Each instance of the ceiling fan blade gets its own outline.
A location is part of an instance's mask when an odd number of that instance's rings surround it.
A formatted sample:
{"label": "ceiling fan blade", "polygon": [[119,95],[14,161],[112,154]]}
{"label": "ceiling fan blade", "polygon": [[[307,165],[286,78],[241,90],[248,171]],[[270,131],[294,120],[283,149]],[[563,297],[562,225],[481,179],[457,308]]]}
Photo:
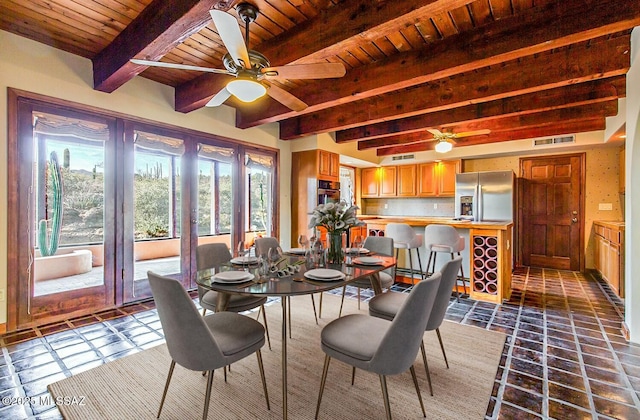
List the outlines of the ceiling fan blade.
{"label": "ceiling fan blade", "polygon": [[466,137],[480,135],[484,135],[489,134],[492,132],[488,129],[482,129],[484,130],[479,130],[466,132],[456,133],[455,136],[459,138],[462,137]]}
{"label": "ceiling fan blade", "polygon": [[205,106],[210,107],[214,107],[222,105],[231,95],[231,93],[225,88],[224,88],[218,92]]}
{"label": "ceiling fan blade", "polygon": [[317,63],[313,64],[288,65],[264,68],[260,71],[269,79],[273,78],[284,79],[311,79],[334,78],[343,77],[346,73],[346,69],[342,63]]}
{"label": "ceiling fan blade", "polygon": [[240,67],[251,69],[251,64],[246,45],[236,18],[225,12],[218,10],[210,10],[210,14],[221,39],[236,64]]}
{"label": "ceiling fan blade", "polygon": [[148,66],[169,68],[176,69],[197,71],[214,73],[223,74],[231,74],[229,71],[220,69],[211,68],[196,66],[173,63],[161,62],[146,60],[134,59],[129,60],[135,64]]}
{"label": "ceiling fan blade", "polygon": [[265,84],[267,87],[267,94],[274,99],[279,102],[291,109],[298,112],[304,110],[309,106],[307,104],[287,91],[275,85],[269,84]]}
{"label": "ceiling fan blade", "polygon": [[443,135],[444,134],[440,131],[436,129],[427,129],[427,131],[433,135],[435,137],[439,137]]}

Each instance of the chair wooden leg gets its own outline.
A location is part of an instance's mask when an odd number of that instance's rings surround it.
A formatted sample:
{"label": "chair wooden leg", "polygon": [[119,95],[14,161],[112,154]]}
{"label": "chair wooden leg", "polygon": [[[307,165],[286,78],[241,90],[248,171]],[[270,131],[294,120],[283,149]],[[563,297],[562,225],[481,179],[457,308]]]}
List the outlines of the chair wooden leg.
{"label": "chair wooden leg", "polygon": [[313,310],[314,312],[314,316],[316,324],[318,325],[318,317],[316,309],[315,300],[313,294],[310,294],[311,299],[312,303]]}
{"label": "chair wooden leg", "polygon": [[331,358],[327,355],[325,355],[325,360],[322,375],[320,386],[318,399],[315,417],[316,420],[318,419],[320,406],[322,398],[329,366]]}
{"label": "chair wooden leg", "polygon": [[264,305],[261,305],[261,310],[262,312],[265,329],[268,346],[270,350],[272,349],[271,346],[269,332],[267,321],[266,311],[265,310]]}
{"label": "chair wooden leg", "polygon": [[391,420],[391,414],[389,398],[387,386],[386,377],[385,375],[379,375],[382,390],[385,409],[386,416],[387,420]]}
{"label": "chair wooden leg", "polygon": [[159,418],[161,413],[166,396],[172,376],[176,363],[173,359],[170,365],[170,367],[165,385],[158,412],[157,417],[158,418]]}
{"label": "chair wooden leg", "polygon": [[352,372],[351,385],[353,386],[355,382],[356,367],[352,367]]}
{"label": "chair wooden leg", "polygon": [[427,361],[425,348],[424,345],[424,341],[421,342],[421,347],[420,347],[426,374],[429,386],[430,391],[430,395],[433,396],[433,391],[431,379]]}
{"label": "chair wooden leg", "polygon": [[321,320],[322,314],[323,298],[323,294],[321,291],[320,296],[319,303],[318,318],[320,318]]}
{"label": "chair wooden leg", "polygon": [[360,291],[360,287],[357,287],[357,298],[358,306],[358,310],[360,310],[360,300],[361,296]]}
{"label": "chair wooden leg", "polygon": [[263,386],[264,393],[267,405],[267,409],[270,410],[270,403],[267,388],[266,380],[264,370],[263,362],[261,354],[261,351],[258,349],[256,352],[260,373],[261,378]]}
{"label": "chair wooden leg", "polygon": [[206,308],[202,308],[202,316],[205,316],[206,312]]}
{"label": "chair wooden leg", "polygon": [[423,417],[426,417],[426,414],[424,404],[421,395],[417,378],[413,364],[410,368],[410,370],[414,384],[415,389],[418,397],[423,415]]}
{"label": "chair wooden leg", "polygon": [[340,308],[338,318],[340,318],[342,313],[345,296],[346,290],[346,286],[347,285],[343,286],[342,296]]}
{"label": "chair wooden leg", "polygon": [[439,329],[440,328],[436,328],[436,332],[444,358],[447,369],[449,369],[449,366],[446,354],[441,336]]}
{"label": "chair wooden leg", "polygon": [[226,384],[227,381],[227,368],[226,365],[223,369],[224,373],[224,380]]}
{"label": "chair wooden leg", "polygon": [[213,378],[213,370],[212,370],[210,371],[209,372],[209,376],[207,380],[207,385],[206,389],[204,406],[203,413],[203,420],[207,419],[212,386]]}

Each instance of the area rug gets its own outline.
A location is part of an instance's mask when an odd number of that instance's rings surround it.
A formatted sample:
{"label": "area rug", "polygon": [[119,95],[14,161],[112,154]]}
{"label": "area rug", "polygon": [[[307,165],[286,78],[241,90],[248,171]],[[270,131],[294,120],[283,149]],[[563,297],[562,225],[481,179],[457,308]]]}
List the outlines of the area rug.
{"label": "area rug", "polygon": [[[422,361],[419,355],[414,363],[429,419],[482,419],[487,408],[505,339],[504,334],[445,321],[440,329],[451,369],[446,369],[435,332],[425,333],[425,342],[435,396],[430,396]],[[62,401],[66,398],[75,404],[58,406],[65,419],[155,419],[170,362],[167,350],[164,344],[109,363],[49,385],[50,394]],[[232,365],[226,384],[222,372],[216,372],[209,411],[209,419],[282,419],[281,362],[281,305],[277,301],[266,308],[273,350],[262,349],[271,406],[267,411],[255,355]],[[321,328],[337,316],[341,298],[325,294],[321,319],[316,326],[310,299],[306,295],[292,298],[292,337],[288,342],[288,415],[290,419],[310,419],[314,417],[324,357],[319,344]],[[324,419],[369,419],[384,418],[384,408],[378,375],[357,370],[355,385],[351,386],[351,367],[332,359],[319,418]],[[202,374],[176,366],[161,419],[201,419],[206,381]],[[410,373],[387,377],[393,418],[400,419],[420,419],[422,415]],[[346,299],[344,313],[368,313],[367,305],[363,303],[359,311],[355,300]]]}

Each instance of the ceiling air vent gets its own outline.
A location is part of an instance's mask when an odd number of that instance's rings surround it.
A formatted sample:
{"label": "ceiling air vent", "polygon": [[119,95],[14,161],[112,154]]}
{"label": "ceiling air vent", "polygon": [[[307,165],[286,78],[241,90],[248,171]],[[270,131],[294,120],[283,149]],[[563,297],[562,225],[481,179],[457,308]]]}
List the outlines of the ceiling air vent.
{"label": "ceiling air vent", "polygon": [[553,145],[558,144],[571,143],[575,143],[575,136],[564,136],[562,137],[558,137],[538,139],[534,140],[534,147],[539,146]]}
{"label": "ceiling air vent", "polygon": [[392,159],[394,161],[405,160],[414,159],[416,155],[412,154],[407,154],[409,155],[405,155],[393,156]]}

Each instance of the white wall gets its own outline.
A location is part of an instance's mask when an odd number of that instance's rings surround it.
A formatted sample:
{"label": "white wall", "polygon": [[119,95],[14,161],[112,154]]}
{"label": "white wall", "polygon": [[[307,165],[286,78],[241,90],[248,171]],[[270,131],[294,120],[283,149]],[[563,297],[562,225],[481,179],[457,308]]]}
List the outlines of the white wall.
{"label": "white wall", "polygon": [[625,323],[629,329],[631,342],[640,343],[640,291],[640,262],[637,258],[640,254],[640,188],[633,188],[632,180],[640,181],[640,27],[636,27],[632,32],[631,49],[631,67],[627,75],[626,128],[626,175],[625,213],[626,217],[625,234]]}
{"label": "white wall", "polygon": [[6,298],[7,284],[7,254],[7,247],[14,245],[7,242],[7,87],[15,88],[143,118],[214,134],[280,149],[280,234],[283,239],[290,238],[290,143],[279,140],[279,129],[277,123],[244,130],[235,128],[235,109],[226,106],[202,109],[186,114],[173,111],[174,89],[137,76],[111,94],[93,90],[91,61],[0,30],[0,206],[3,210],[0,214],[0,292],[3,296],[0,302],[0,323],[5,323],[7,318]]}

